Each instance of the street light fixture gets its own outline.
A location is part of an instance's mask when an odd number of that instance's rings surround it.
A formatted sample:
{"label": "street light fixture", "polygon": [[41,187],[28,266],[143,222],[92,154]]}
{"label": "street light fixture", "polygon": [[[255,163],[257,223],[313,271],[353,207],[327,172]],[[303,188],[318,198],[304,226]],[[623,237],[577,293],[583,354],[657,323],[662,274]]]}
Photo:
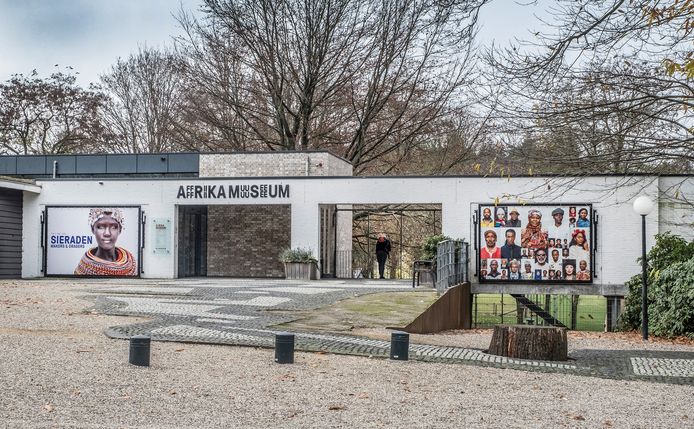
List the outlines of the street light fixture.
{"label": "street light fixture", "polygon": [[643,342],[648,341],[648,306],[647,295],[648,291],[647,280],[647,269],[646,246],[646,217],[652,210],[655,203],[646,196],[640,196],[633,201],[633,210],[642,217],[642,328]]}

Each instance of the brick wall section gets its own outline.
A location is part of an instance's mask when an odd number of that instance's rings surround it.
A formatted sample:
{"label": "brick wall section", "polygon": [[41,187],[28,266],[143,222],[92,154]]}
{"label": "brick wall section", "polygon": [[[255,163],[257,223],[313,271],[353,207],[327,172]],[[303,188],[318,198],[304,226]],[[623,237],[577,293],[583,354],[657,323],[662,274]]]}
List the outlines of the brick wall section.
{"label": "brick wall section", "polygon": [[330,156],[325,157],[327,169],[323,175],[328,176],[353,176],[353,165],[344,159],[327,154]]}
{"label": "brick wall section", "polygon": [[284,277],[283,264],[278,260],[279,254],[284,248],[290,247],[291,227],[291,213],[289,205],[209,205],[208,210],[207,276],[249,277]]}
{"label": "brick wall section", "polygon": [[352,176],[352,165],[348,162],[327,152],[271,152],[268,153],[203,154],[200,155],[199,177],[279,177],[306,176],[307,164],[308,159],[308,176]]}

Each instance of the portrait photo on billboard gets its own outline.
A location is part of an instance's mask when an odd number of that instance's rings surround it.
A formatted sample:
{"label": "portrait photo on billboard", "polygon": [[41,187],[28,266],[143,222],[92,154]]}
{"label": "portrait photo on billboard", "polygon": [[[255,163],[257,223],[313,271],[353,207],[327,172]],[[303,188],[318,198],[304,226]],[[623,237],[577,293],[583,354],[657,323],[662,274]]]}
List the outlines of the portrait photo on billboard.
{"label": "portrait photo on billboard", "polygon": [[46,275],[66,276],[135,277],[139,275],[140,224],[140,207],[101,206],[89,207],[46,207],[46,238],[45,249]]}
{"label": "portrait photo on billboard", "polygon": [[518,205],[504,204],[479,206],[477,221],[478,235],[478,277],[480,282],[556,282],[589,283],[593,280],[591,239],[594,228],[591,204],[548,204]]}

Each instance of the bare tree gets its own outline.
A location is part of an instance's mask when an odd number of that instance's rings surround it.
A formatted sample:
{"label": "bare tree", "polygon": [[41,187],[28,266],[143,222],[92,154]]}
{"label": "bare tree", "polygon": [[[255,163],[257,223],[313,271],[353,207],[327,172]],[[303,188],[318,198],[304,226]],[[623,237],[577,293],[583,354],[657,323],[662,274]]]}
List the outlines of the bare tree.
{"label": "bare tree", "polygon": [[98,116],[98,112],[105,99],[104,95],[95,90],[85,90],[76,85],[74,75],[59,73],[52,74],[48,79],[38,78],[35,70],[30,77],[15,75],[5,83],[0,85],[0,153],[11,154],[42,154],[67,153],[92,150],[92,141],[99,139],[102,129]]}
{"label": "bare tree", "polygon": [[182,13],[180,20],[187,36],[178,40],[178,47],[188,60],[189,79],[195,91],[190,104],[199,107],[204,99],[213,101],[214,112],[199,110],[203,122],[216,129],[215,138],[230,135],[232,148],[249,147],[282,150],[328,149],[351,160],[357,172],[386,172],[395,160],[433,139],[443,137],[466,101],[463,89],[472,82],[470,55],[478,9],[485,1],[468,2],[331,0],[269,0],[249,1],[206,0],[201,21]]}
{"label": "bare tree", "polygon": [[182,116],[178,129],[186,147],[192,150],[212,151],[221,150],[241,151],[254,149],[259,150],[268,149],[263,137],[269,132],[268,119],[259,117],[265,110],[255,88],[254,78],[242,60],[245,55],[242,45],[222,26],[213,20],[198,21],[182,10],[178,20],[186,36],[176,38],[176,45],[187,66],[187,82]]}
{"label": "bare tree", "polygon": [[103,87],[111,97],[103,110],[103,121],[109,132],[102,143],[105,151],[131,153],[173,151],[180,149],[175,126],[181,113],[183,82],[183,64],[176,55],[168,51],[148,48],[142,48],[126,60],[118,59],[109,72],[101,77]]}
{"label": "bare tree", "polygon": [[[574,174],[656,172],[689,172],[694,165],[694,88],[692,84],[694,69],[691,54],[694,7],[691,2],[636,0],[614,0],[606,1],[558,1],[551,11],[554,21],[547,31],[536,33],[537,39],[502,50],[491,51],[487,57],[492,70],[497,71],[493,84],[504,87],[506,101],[500,112],[513,149],[541,149],[537,152],[522,150],[523,159],[531,166],[540,166],[548,172]],[[535,143],[528,147],[528,138]]]}

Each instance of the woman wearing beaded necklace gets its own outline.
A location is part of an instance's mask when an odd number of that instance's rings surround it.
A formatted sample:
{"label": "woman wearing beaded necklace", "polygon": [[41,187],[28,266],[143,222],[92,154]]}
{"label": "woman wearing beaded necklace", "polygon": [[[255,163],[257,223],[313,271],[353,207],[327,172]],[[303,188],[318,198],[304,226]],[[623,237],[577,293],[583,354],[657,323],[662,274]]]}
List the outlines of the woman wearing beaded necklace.
{"label": "woman wearing beaded necklace", "polygon": [[91,208],[89,215],[89,224],[97,243],[97,247],[91,248],[83,255],[74,272],[75,275],[103,276],[137,276],[137,262],[132,254],[124,248],[116,246],[116,242],[123,228],[124,218],[122,210],[118,208]]}

